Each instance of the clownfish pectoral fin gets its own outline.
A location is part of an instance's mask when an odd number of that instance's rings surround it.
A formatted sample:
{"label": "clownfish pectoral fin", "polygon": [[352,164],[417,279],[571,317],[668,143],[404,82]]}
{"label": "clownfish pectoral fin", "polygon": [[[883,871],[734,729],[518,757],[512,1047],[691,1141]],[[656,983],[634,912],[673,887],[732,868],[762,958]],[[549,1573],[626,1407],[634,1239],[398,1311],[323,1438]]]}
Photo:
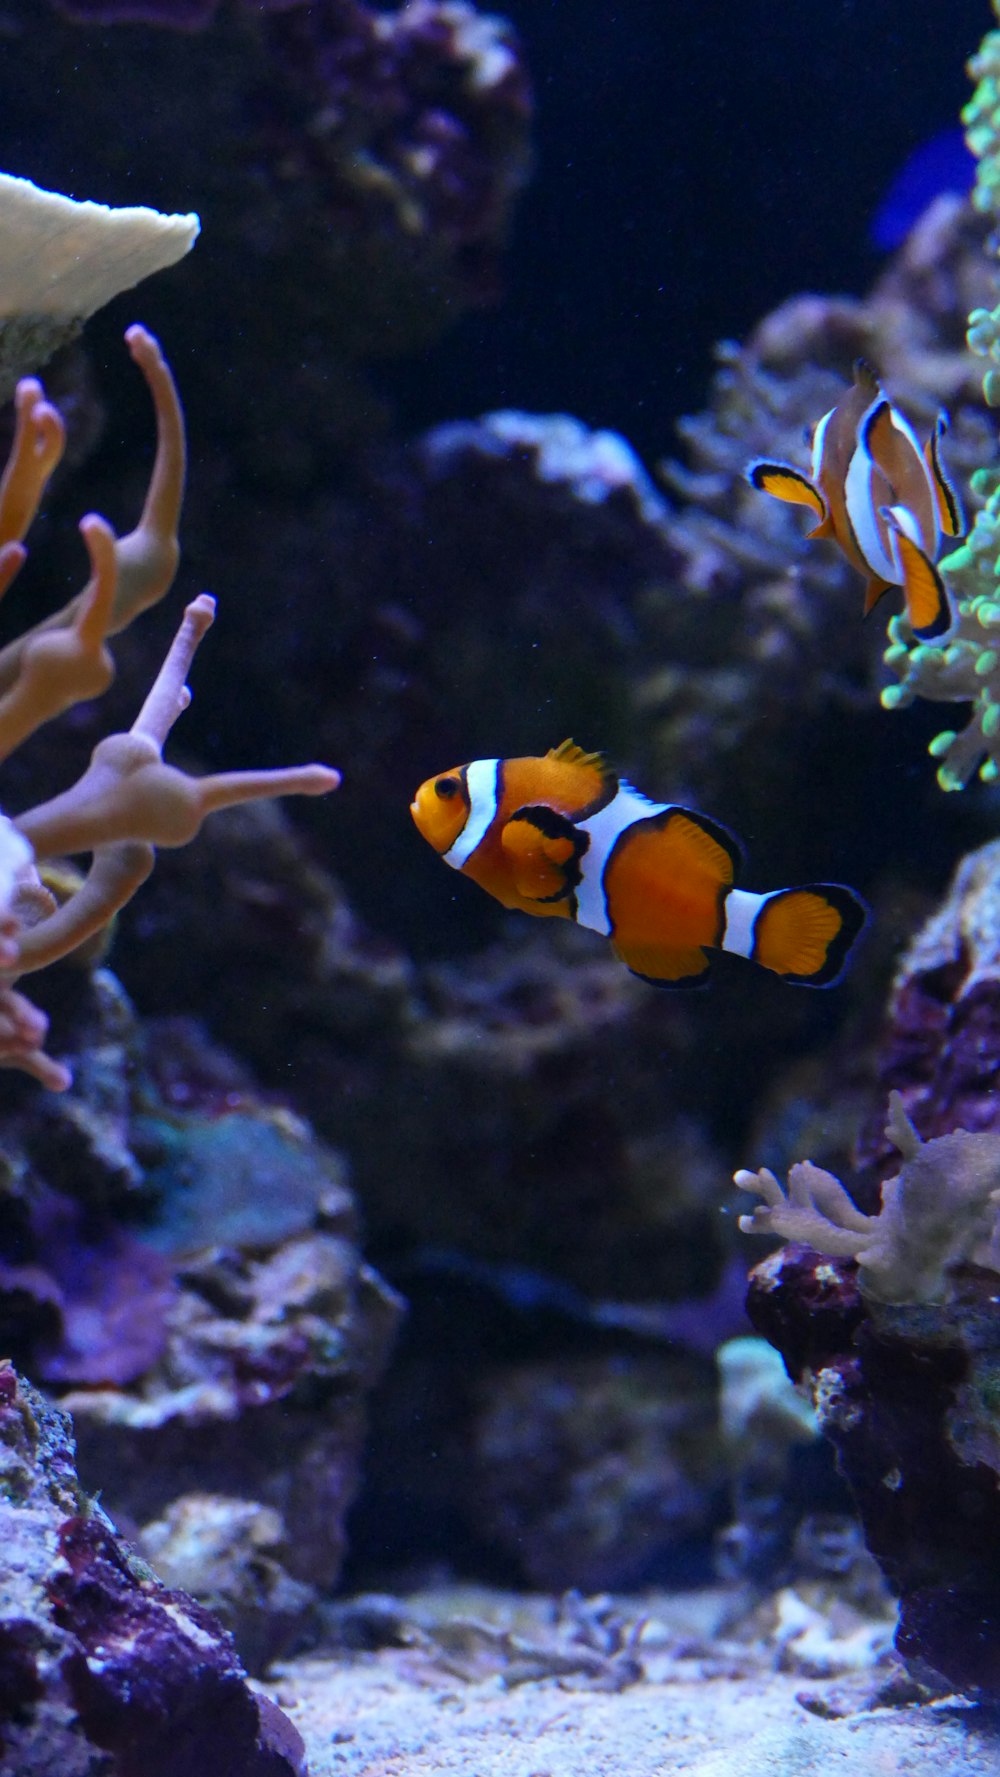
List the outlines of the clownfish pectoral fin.
{"label": "clownfish pectoral fin", "polygon": [[525,899],[543,902],[555,902],[568,897],[580,880],[579,860],[589,840],[564,816],[544,804],[520,809],[505,823],[501,836],[502,848],[510,866],[516,891]]}
{"label": "clownfish pectoral fin", "polygon": [[706,985],[710,965],[708,957],[703,949],[672,950],[654,945],[630,945],[614,938],[613,951],[633,974],[652,985],[663,989],[686,989]]}
{"label": "clownfish pectoral fin", "polygon": [[941,531],[945,536],[952,537],[963,535],[964,521],[961,505],[957,494],[942,465],[940,453],[940,440],[948,429],[949,421],[947,414],[942,413],[939,417],[924,452],[926,462],[933,486]]}
{"label": "clownfish pectoral fin", "polygon": [[953,614],[943,580],[933,561],[893,518],[891,513],[884,510],[883,515],[889,518],[890,538],[899,573],[909,622],[917,639],[924,643],[941,639],[951,628]]}
{"label": "clownfish pectoral fin", "polygon": [[867,583],[865,593],[863,615],[867,617],[890,588],[891,583],[877,577],[871,577]]}
{"label": "clownfish pectoral fin", "polygon": [[747,475],[752,486],[785,502],[805,506],[814,514],[818,521],[817,531],[810,534],[828,534],[823,527],[830,521],[827,504],[820,490],[803,472],[785,464],[757,460],[748,466]]}
{"label": "clownfish pectoral fin", "polygon": [[831,985],[839,978],[851,947],[867,921],[867,910],[862,900],[850,888],[835,884],[813,884],[797,889],[778,891],[766,896],[755,922],[751,958],[793,983],[818,987]]}

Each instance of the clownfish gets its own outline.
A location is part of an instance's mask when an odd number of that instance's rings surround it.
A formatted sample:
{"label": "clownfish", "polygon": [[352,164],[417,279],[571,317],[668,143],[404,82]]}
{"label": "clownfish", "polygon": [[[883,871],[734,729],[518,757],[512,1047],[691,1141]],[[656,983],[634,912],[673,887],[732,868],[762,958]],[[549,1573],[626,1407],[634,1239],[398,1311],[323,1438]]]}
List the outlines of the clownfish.
{"label": "clownfish", "polygon": [[506,906],[540,916],[568,918],[611,939],[616,954],[632,972],[660,987],[696,986],[707,974],[711,948],[747,957],[795,983],[824,987],[838,978],[851,946],[867,919],[863,901],[848,887],[826,883],[758,895],[733,886],[742,853],[733,835],[720,824],[680,805],[653,803],[609,769],[602,757],[567,740],[541,757],[478,760],[425,780],[410,807],[417,829],[443,858]]}
{"label": "clownfish", "polygon": [[874,372],[860,359],[855,366],[853,385],[813,429],[811,478],[791,465],[757,460],[746,471],[753,486],[787,502],[807,506],[818,521],[809,538],[835,539],[849,563],[868,579],[863,610],[866,616],[891,586],[902,587],[907,616],[915,636],[924,643],[942,638],[951,626],[952,614],[946,590],[936,565],[943,538],[958,536],[964,527],[959,502],[940,462],[940,441],[948,422],[942,414],[923,450],[908,420],[888,401]]}

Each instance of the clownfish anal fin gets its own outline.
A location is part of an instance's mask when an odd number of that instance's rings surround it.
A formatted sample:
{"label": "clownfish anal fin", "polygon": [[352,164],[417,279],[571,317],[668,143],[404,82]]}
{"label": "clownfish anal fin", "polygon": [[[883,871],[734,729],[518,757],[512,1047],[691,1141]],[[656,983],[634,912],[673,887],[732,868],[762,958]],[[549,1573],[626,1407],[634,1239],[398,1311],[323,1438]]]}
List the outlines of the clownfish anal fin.
{"label": "clownfish anal fin", "polygon": [[753,487],[787,503],[805,506],[814,513],[821,526],[828,521],[829,515],[826,502],[821,492],[803,472],[789,465],[771,462],[757,461],[748,465],[747,476]]}
{"label": "clownfish anal fin", "polygon": [[615,938],[612,943],[615,953],[634,975],[652,985],[664,989],[686,989],[706,985],[710,966],[709,958],[701,948],[673,950],[653,945],[627,945]]}
{"label": "clownfish anal fin", "polygon": [[926,462],[933,486],[941,531],[946,537],[960,536],[964,530],[964,518],[958,496],[942,465],[940,453],[940,442],[949,424],[948,416],[942,413],[939,417],[924,452]]}
{"label": "clownfish anal fin", "polygon": [[813,529],[806,533],[807,540],[836,540],[836,533],[831,515],[828,513]]}
{"label": "clownfish anal fin", "polygon": [[867,617],[874,609],[886,592],[890,590],[891,583],[877,577],[871,577],[867,583],[865,593],[863,615]]}
{"label": "clownfish anal fin", "polygon": [[898,525],[891,524],[890,537],[900,575],[908,619],[915,636],[921,642],[935,641],[944,636],[952,625],[952,612],[944,582],[934,562]]}
{"label": "clownfish anal fin", "polygon": [[580,880],[579,860],[588,843],[588,838],[577,829],[569,819],[544,804],[523,808],[515,812],[503,826],[501,844],[510,867],[517,893],[525,899],[543,902],[552,902],[568,898]]}
{"label": "clownfish anal fin", "polygon": [[853,891],[843,885],[822,883],[769,894],[755,921],[752,959],[798,985],[831,986],[840,976],[852,946],[867,921],[867,907]]}

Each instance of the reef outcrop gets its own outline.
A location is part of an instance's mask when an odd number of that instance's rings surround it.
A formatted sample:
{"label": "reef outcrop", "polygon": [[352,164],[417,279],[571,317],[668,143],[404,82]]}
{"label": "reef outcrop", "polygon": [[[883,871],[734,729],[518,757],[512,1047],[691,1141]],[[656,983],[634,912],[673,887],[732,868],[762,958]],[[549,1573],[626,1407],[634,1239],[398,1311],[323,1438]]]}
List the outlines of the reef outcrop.
{"label": "reef outcrop", "polygon": [[782,1352],[791,1377],[809,1383],[818,1416],[856,1500],[869,1547],[901,1602],[896,1647],[917,1674],[995,1704],[1000,1696],[1000,1458],[1000,1312],[997,1307],[1000,1150],[995,1084],[1000,1058],[998,951],[1000,848],[994,843],[963,860],[945,901],[904,956],[893,990],[879,1072],[882,1115],[874,1114],[860,1142],[854,1198],[879,1214],[864,1212],[831,1175],[806,1163],[792,1169],[787,1197],[771,1175],[739,1174],[737,1180],[767,1200],[743,1225],[791,1240],[753,1272],[747,1308],[754,1326]]}
{"label": "reef outcrop", "polygon": [[0,1533],[6,1577],[0,1595],[0,1769],[12,1777],[86,1777],[99,1769],[123,1777],[198,1777],[209,1769],[221,1777],[305,1777],[305,1749],[294,1726],[270,1700],[251,1693],[231,1640],[214,1617],[187,1594],[165,1587],[123,1541],[102,1507],[84,1492],[76,1478],[70,1421],[3,1362],[0,1366]]}

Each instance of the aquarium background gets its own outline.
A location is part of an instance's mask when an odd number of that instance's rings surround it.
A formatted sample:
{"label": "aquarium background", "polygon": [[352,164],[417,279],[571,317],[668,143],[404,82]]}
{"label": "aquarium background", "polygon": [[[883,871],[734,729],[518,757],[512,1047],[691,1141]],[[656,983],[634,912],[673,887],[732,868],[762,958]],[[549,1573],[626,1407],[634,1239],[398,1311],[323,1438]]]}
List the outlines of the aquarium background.
{"label": "aquarium background", "polygon": [[[942,795],[927,748],[950,715],[928,701],[883,708],[888,601],[863,623],[858,576],[745,481],[754,456],[808,460],[805,436],[865,356],[925,438],[943,406],[954,416],[945,454],[964,499],[996,436],[964,338],[968,313],[996,298],[955,135],[970,89],[964,62],[990,23],[984,0],[792,8],[511,1],[495,24],[430,0],[379,15],[351,0],[207,6],[187,30],[167,0],[142,8],[5,0],[0,11],[0,168],[79,198],[200,213],[203,233],[189,258],[108,305],[40,375],[68,420],[69,448],[32,533],[30,563],[0,613],[7,637],[64,602],[82,578],[77,518],[94,509],[125,530],[141,501],[154,443],[148,397],[120,341],[135,318],[159,336],[183,397],[191,449],[178,585],[115,643],[117,680],[5,766],[4,806],[16,813],[71,779],[100,735],[129,721],[190,597],[208,589],[220,603],[170,755],[197,772],[324,759],[344,772],[334,796],[217,814],[190,848],[166,851],[103,954],[42,973],[35,994],[76,1077],[64,1098],[0,1073],[0,1343],[26,1379],[72,1411],[80,1477],[163,1580],[219,1613],[253,1674],[316,1649],[394,1646],[411,1620],[349,1602],[470,1584],[549,1596],[729,1590],[722,1637],[777,1634],[766,1610],[790,1587],[837,1648],[850,1635],[888,1685],[894,1593],[933,1589],[917,1558],[872,1536],[863,1461],[805,1421],[778,1365],[747,1375],[717,1354],[748,1334],[746,1275],[765,1249],[739,1232],[733,1169],[814,1161],[847,1181],[868,1213],[891,1166],[884,1131],[889,1089],[901,1089],[922,1138],[993,1129],[994,1005],[961,1028],[965,972],[993,982],[991,877],[940,906],[957,864],[996,833],[996,789]],[[843,983],[815,994],[719,955],[706,992],[662,995],[630,976],[596,937],[515,916],[440,865],[408,815],[419,782],[470,758],[542,753],[571,734],[656,798],[687,803],[730,825],[746,846],[748,888],[835,879],[864,894],[873,916]],[[794,1373],[843,1358],[866,1311],[845,1255],[753,1314]],[[628,1630],[568,1617],[559,1633],[594,1652],[599,1682],[632,1684]],[[912,1607],[910,1675],[965,1631]],[[1000,1694],[991,1656],[947,1677],[971,1696]],[[931,957],[908,948],[936,909],[956,943]]]}

